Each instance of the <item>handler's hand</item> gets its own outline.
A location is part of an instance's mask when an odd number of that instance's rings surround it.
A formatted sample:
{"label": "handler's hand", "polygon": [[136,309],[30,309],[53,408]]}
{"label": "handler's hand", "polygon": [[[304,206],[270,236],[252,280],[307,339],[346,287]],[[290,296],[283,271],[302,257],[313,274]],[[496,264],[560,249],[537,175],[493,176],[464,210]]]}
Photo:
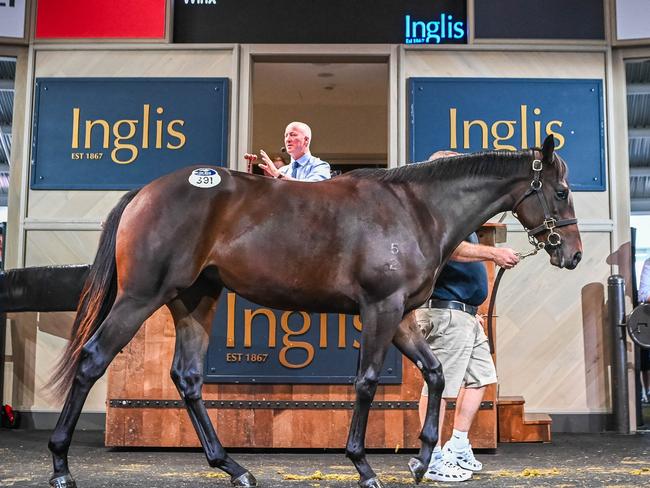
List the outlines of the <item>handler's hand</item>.
{"label": "handler's hand", "polygon": [[514,267],[520,260],[519,256],[513,249],[505,247],[494,247],[494,257],[493,261],[499,266],[506,269],[510,269]]}
{"label": "handler's hand", "polygon": [[280,172],[264,150],[260,150],[261,158],[263,161],[263,163],[259,163],[258,166],[263,169],[266,175],[275,178],[277,178]]}

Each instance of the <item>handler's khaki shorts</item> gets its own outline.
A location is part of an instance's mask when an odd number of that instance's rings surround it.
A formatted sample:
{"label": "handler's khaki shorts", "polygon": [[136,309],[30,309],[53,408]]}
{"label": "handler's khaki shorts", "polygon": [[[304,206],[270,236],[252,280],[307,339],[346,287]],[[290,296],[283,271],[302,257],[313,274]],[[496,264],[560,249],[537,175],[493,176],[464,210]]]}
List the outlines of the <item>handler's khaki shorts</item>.
{"label": "handler's khaki shorts", "polygon": [[[419,309],[415,311],[418,325],[431,349],[442,365],[445,381],[445,386],[442,397],[447,398],[457,398],[461,386],[472,388],[477,388],[497,382],[496,370],[489,349],[488,339],[476,317],[462,311],[457,310],[432,308],[434,309]],[[422,392],[423,397],[428,395],[428,389],[425,382]]]}

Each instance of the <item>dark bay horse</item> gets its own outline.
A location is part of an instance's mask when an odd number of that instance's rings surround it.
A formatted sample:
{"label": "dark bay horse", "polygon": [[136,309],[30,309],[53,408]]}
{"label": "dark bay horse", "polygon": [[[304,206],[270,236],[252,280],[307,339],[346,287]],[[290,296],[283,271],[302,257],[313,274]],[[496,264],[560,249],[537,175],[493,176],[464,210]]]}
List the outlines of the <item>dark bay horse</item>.
{"label": "dark bay horse", "polygon": [[76,486],[68,467],[67,455],[74,429],[91,386],[102,376],[117,353],[131,340],[146,319],[159,307],[168,305],[176,325],[176,344],[171,376],[188,411],[210,465],[228,473],[235,487],[258,486],[254,476],[225,453],[202,401],[203,363],[218,295],[225,286],[255,303],[274,308],[362,315],[363,331],[355,386],[356,400],[345,453],[358,469],[362,488],[384,486],[366,460],[364,443],[367,420],[384,358],[391,342],[420,369],[429,388],[428,408],[418,456],[408,462],[416,482],[422,479],[438,436],[438,411],[444,383],[441,366],[420,334],[404,316],[429,298],[439,271],[456,246],[469,234],[497,213],[513,209],[535,243],[545,245],[552,265],[574,269],[583,252],[566,175],[566,165],[554,151],[553,137],[547,138],[542,148],[511,153],[491,152],[459,156],[388,170],[358,170],[322,183],[287,182],[214,167],[216,186],[201,189],[187,182],[197,167],[179,170],[125,195],[107,219],[95,261],[81,297],[71,340],[55,377],[62,392],[68,391],[63,410],[49,443],[55,469],[49,485],[59,488]]}

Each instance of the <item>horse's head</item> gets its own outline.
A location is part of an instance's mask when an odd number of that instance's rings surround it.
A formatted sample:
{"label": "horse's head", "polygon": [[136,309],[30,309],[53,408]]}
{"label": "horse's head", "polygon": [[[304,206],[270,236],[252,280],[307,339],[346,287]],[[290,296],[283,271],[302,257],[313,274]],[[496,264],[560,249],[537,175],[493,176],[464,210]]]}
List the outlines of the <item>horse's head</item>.
{"label": "horse's head", "polygon": [[572,195],[566,177],[567,170],[566,163],[554,151],[554,137],[550,135],[545,139],[542,150],[534,150],[532,164],[530,185],[522,196],[518,197],[512,211],[527,229],[530,242],[540,248],[544,248],[550,256],[551,264],[561,268],[574,269],[582,258],[582,245],[574,210]]}

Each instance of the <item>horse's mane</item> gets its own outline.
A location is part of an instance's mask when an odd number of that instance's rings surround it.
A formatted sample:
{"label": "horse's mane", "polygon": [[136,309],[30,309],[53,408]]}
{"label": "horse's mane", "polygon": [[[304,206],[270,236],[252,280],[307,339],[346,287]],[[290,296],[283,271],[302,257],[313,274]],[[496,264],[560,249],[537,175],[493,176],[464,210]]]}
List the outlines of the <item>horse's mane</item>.
{"label": "horse's mane", "polygon": [[[521,162],[530,158],[530,150],[516,151],[493,151],[477,153],[464,154],[416,163],[390,169],[378,168],[363,168],[350,171],[345,175],[355,178],[361,178],[376,179],[381,181],[398,183],[421,182],[433,179],[439,180],[452,179],[460,176],[467,177],[479,177],[487,175],[498,176],[506,176],[511,175],[522,167]],[[566,165],[561,158],[555,156],[554,162],[558,169],[560,179],[565,178],[567,171]]]}

